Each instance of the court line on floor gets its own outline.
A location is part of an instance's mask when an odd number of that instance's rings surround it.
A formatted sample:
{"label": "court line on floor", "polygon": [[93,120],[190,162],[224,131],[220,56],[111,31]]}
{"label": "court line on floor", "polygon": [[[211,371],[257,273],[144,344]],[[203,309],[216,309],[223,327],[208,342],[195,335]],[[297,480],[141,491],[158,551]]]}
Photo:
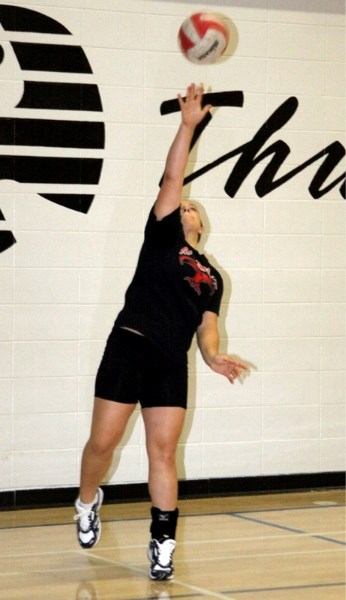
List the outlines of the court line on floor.
{"label": "court line on floor", "polygon": [[[170,590],[162,590],[162,593],[168,593],[168,596],[166,595],[167,600],[177,600],[189,598],[201,598],[201,593],[198,592],[189,594],[182,593],[184,594],[174,593],[172,594]],[[143,597],[132,597],[120,598],[116,600],[157,600],[161,596],[156,595],[154,596],[148,596],[144,599]],[[224,600],[230,600],[228,597],[223,596]],[[110,600],[114,600],[114,596],[110,597],[109,595]],[[171,584],[169,583],[166,582],[167,586]],[[160,585],[163,585],[162,581]],[[176,580],[172,580],[174,581],[172,583]]]}
{"label": "court line on floor", "polygon": [[[186,514],[180,514],[178,519],[191,518],[221,516],[237,514],[245,514],[271,512],[296,511],[303,510],[320,510],[340,508],[345,508],[346,504],[337,504],[339,505],[327,506],[311,506],[311,505],[300,507],[269,509],[258,509],[238,511],[227,511],[213,512]],[[56,527],[69,525],[73,524],[73,517],[71,520],[60,523],[49,523],[6,526],[0,526],[0,531],[5,530],[21,529],[41,527]],[[151,520],[149,515],[146,517],[118,518],[102,518],[102,523],[144,521]],[[115,504],[104,504],[104,506],[118,506]],[[14,514],[19,511],[6,511]],[[57,509],[61,508],[63,507],[57,507]]]}
{"label": "court line on floor", "polygon": [[[263,535],[240,536],[212,539],[213,544],[237,543],[241,543],[245,541],[250,541],[263,540]],[[210,538],[206,539],[190,540],[183,540],[178,537],[179,543],[184,543],[184,545],[193,545],[197,544],[204,545],[210,545],[211,541]],[[121,549],[125,549],[146,548],[147,542],[142,543],[132,544],[117,544],[116,548]],[[288,539],[287,535],[282,534],[265,535],[265,540],[277,540]],[[300,533],[301,537],[308,537],[321,535],[317,532],[305,532],[293,529],[292,533]],[[30,553],[30,555],[34,554],[36,555],[55,554],[56,550],[50,551]],[[346,531],[337,529],[326,532],[330,535],[337,534],[342,534]],[[102,546],[102,550],[113,550],[115,547],[114,544],[106,546],[104,543]],[[288,527],[271,524],[275,528],[291,531]],[[63,526],[73,528],[74,531],[75,526],[72,522]],[[76,550],[62,549],[63,551],[72,552]],[[255,520],[255,524],[262,523],[260,520]],[[78,542],[76,543],[76,549],[80,549]],[[244,517],[244,520],[252,520]],[[0,557],[3,556],[0,549]],[[26,552],[20,555],[25,556]],[[240,514],[238,518],[242,518]],[[104,520],[101,524],[105,524]],[[107,535],[111,535],[109,531]],[[263,524],[268,523],[264,521]]]}
{"label": "court line on floor", "polygon": [[[97,568],[104,570],[112,566],[116,567],[142,575],[145,579],[144,583],[163,586],[164,585],[168,585],[175,584],[193,591],[194,593],[188,594],[169,596],[169,598],[194,597],[203,595],[204,596],[208,595],[223,600],[235,600],[219,593],[185,583],[175,578],[165,582],[150,580],[148,576],[148,570],[142,569],[138,567],[131,566],[125,563],[103,558],[95,555],[93,558],[98,559],[105,563],[104,565],[99,565]],[[9,578],[12,577],[29,576],[33,574],[47,575],[58,574],[65,572],[83,571],[85,566],[81,567],[74,567],[59,569],[53,569],[30,571],[20,571],[9,573],[1,573],[0,576]],[[92,581],[88,580],[88,583],[93,585],[97,580],[96,574],[95,577]],[[135,597],[131,600],[144,600],[141,598]],[[150,596],[145,600],[150,600]],[[114,599],[114,594],[111,598]]]}
{"label": "court line on floor", "polygon": [[[228,595],[226,596],[225,594],[204,589],[194,585],[186,583],[174,577],[175,578],[171,581],[175,584],[199,594],[199,595],[208,596],[222,600],[236,600]],[[124,568],[137,573],[144,574],[148,579],[148,571],[141,568],[129,565],[123,562],[105,558],[93,553],[88,552],[88,556],[90,556],[97,560],[100,560],[109,564]]]}
{"label": "court line on floor", "polygon": [[[178,594],[172,594],[169,590],[166,594],[168,593],[170,595],[162,596],[161,597],[169,600],[181,600],[195,598],[201,598],[201,593],[182,594],[176,593]],[[157,600],[161,596],[154,595],[156,596],[147,596],[144,598],[143,596],[139,597],[140,596],[129,598],[123,598],[118,600]],[[114,600],[114,595],[110,596],[102,596],[103,600],[104,599]],[[228,596],[224,596],[223,599],[226,600],[230,600]],[[161,592],[165,593],[165,591]]]}
{"label": "court line on floor", "polygon": [[316,505],[310,505],[298,507],[288,507],[260,509],[251,509],[239,511],[233,511],[236,512],[240,512],[243,514],[251,513],[268,512],[298,511],[303,510],[321,510],[330,509],[345,508],[346,504],[334,503],[333,504],[323,505],[322,506]]}
{"label": "court line on floor", "polygon": [[[188,559],[190,563],[213,562],[218,562],[224,560],[235,560],[264,558],[303,555],[331,554],[342,551],[333,548],[328,550],[323,549],[319,550],[302,550],[254,553],[254,554],[247,553],[243,554],[226,554],[218,556],[192,558]],[[78,570],[83,570],[86,565],[78,565],[71,567],[64,567],[44,569],[32,569],[27,573],[60,572]],[[21,554],[0,556],[0,559],[12,559],[25,557],[50,556],[58,555],[62,552],[46,553]],[[5,572],[0,572],[0,578],[9,575],[16,575],[20,573],[16,571],[7,571]],[[119,561],[114,561],[115,564],[122,565],[127,568],[131,568],[130,564]],[[184,564],[185,560],[181,559],[175,558],[175,564]],[[64,551],[64,554],[71,554],[75,555],[77,551]],[[112,560],[102,557],[101,555],[97,555],[98,558],[105,561]],[[111,551],[115,547],[109,547],[101,550]],[[88,550],[88,557],[92,555]],[[120,547],[119,549],[124,549],[124,547]]]}
{"label": "court line on floor", "polygon": [[321,540],[326,541],[344,546],[346,546],[346,542],[327,537],[323,535],[319,534],[306,532],[306,531],[266,521],[261,519],[257,519],[253,517],[249,517],[241,513],[229,513],[230,516],[252,522],[270,527],[272,527],[298,534],[302,535],[306,535],[316,539],[320,539]]}
{"label": "court line on floor", "polygon": [[240,590],[233,589],[228,591],[224,591],[224,593],[238,594],[249,593],[257,593],[268,592],[283,591],[305,589],[314,589],[336,587],[344,587],[346,584],[346,582],[329,582],[331,583],[311,584],[307,585],[285,586],[279,586],[271,588],[260,588],[238,589]]}
{"label": "court line on floor", "polygon": [[[262,534],[257,536],[219,538],[212,540],[213,545],[232,543],[236,543],[253,542],[257,540],[266,541],[293,539],[286,535],[266,535],[264,539]],[[63,548],[59,551],[55,550],[46,550],[43,552],[24,552],[12,554],[0,554],[0,559],[11,558],[21,558],[31,556],[53,556],[60,552],[69,553],[73,554],[80,549],[78,545],[75,549],[71,549]],[[122,550],[145,549],[147,547],[147,543],[140,543],[142,544],[112,545],[107,545],[99,546],[99,549],[103,551]],[[205,540],[182,540],[178,542],[184,545],[192,546],[196,544],[200,545],[210,545],[211,541],[210,538]],[[299,533],[301,538],[308,538],[319,535],[316,533],[310,533],[306,532],[300,533],[299,530],[293,530],[294,533]],[[328,532],[332,534],[344,533],[338,530]],[[289,529],[288,528],[276,526],[282,529]],[[86,554],[89,554],[89,550],[85,550]],[[68,525],[74,527],[73,523]],[[319,553],[323,551],[315,551]],[[259,524],[256,519],[256,524]]]}
{"label": "court line on floor", "polygon": [[[236,514],[232,515],[230,514],[224,516],[233,516],[258,524],[265,524],[277,529],[294,533],[300,533],[301,537],[317,536],[322,535],[319,531],[304,532],[304,531],[269,522],[251,518]],[[263,539],[263,534],[259,535],[243,535],[235,537],[218,538],[213,539],[213,543],[220,544],[218,543],[237,542],[259,540]],[[210,544],[210,539],[202,539],[200,540],[184,540],[184,544]],[[121,544],[116,547],[129,548],[143,547],[147,542],[142,543],[132,544]],[[287,535],[279,534],[266,535],[265,539],[271,540],[287,538]],[[334,529],[324,533],[327,535],[334,535],[345,534],[345,529]],[[63,525],[74,530],[75,530],[75,524],[71,523]],[[115,545],[107,546],[103,545],[103,549],[113,549]],[[108,530],[107,535],[112,535],[112,530]],[[113,522],[102,521],[102,525]],[[181,542],[183,541],[178,534],[178,541]],[[36,526],[35,529],[40,529],[42,526]],[[44,529],[48,529],[48,526],[44,526]],[[75,539],[75,535],[73,535],[71,539]],[[77,541],[77,547],[79,550],[79,545]],[[19,530],[13,529],[14,532]],[[105,527],[103,531],[107,531]],[[1,555],[1,548],[0,550],[0,557]]]}

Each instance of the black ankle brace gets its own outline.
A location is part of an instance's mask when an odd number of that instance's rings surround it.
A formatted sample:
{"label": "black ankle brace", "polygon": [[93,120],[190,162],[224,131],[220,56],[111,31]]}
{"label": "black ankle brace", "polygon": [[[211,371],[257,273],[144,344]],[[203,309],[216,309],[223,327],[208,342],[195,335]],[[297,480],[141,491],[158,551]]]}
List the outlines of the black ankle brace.
{"label": "black ankle brace", "polygon": [[150,529],[152,539],[157,539],[155,540],[161,541],[166,538],[175,539],[176,530],[179,513],[177,508],[173,511],[163,511],[155,507],[151,508],[152,521]]}

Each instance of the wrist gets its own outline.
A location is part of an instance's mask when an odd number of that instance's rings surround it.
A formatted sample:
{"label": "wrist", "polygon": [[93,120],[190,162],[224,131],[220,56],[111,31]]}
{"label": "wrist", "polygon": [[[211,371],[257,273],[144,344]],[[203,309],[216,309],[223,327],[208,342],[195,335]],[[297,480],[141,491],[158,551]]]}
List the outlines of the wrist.
{"label": "wrist", "polygon": [[206,363],[210,368],[214,362],[217,355],[216,353],[212,353],[214,354],[209,354],[205,356],[204,355],[204,359]]}
{"label": "wrist", "polygon": [[182,121],[181,125],[184,130],[188,133],[192,135],[195,129],[196,125],[191,123],[187,123],[183,121]]}

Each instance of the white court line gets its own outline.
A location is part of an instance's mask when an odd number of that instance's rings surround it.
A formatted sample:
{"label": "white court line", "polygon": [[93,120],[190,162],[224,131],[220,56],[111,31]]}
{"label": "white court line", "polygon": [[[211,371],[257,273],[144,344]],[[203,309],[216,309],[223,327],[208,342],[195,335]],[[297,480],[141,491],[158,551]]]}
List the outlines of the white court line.
{"label": "white court line", "polygon": [[181,580],[173,579],[173,582],[189,590],[197,592],[202,595],[212,596],[221,600],[237,600],[232,597],[228,595],[226,595],[208,590],[179,581]]}
{"label": "white court line", "polygon": [[[300,531],[288,528],[284,529],[280,526],[275,524],[274,527],[287,532],[285,534],[259,535],[254,536],[238,537],[219,538],[212,540],[215,543],[240,542],[250,540],[285,538],[299,536],[297,537],[318,536],[328,536],[346,533],[346,529],[331,530],[325,531],[311,531],[313,532]],[[184,541],[184,544],[210,544],[211,540],[209,538],[204,540],[188,541]],[[146,544],[139,544],[135,545],[116,546],[120,548],[129,548],[144,547]],[[6,528],[7,539],[12,531],[18,531],[18,527]],[[249,524],[260,524],[267,525],[267,522],[243,520]],[[55,527],[55,525],[49,526],[50,525],[41,526],[37,525],[36,529],[43,527],[47,530],[51,527]],[[61,525],[65,527],[74,527],[72,523]],[[104,549],[112,549],[114,546],[104,547]],[[0,527],[0,536],[2,531]],[[107,533],[111,535],[111,532]]]}
{"label": "white court line", "polygon": [[[208,562],[227,560],[249,559],[254,558],[254,559],[271,557],[286,556],[326,554],[341,552],[344,552],[343,549],[334,549],[329,550],[296,551],[275,553],[270,553],[235,555],[227,555],[216,557],[202,557],[189,559],[189,563],[196,563],[208,560]],[[52,573],[80,571],[85,570],[86,565],[79,565],[81,566],[68,567],[64,567],[53,569],[40,569],[16,571],[7,571],[3,573],[0,573],[0,578],[10,575],[18,575],[38,573]],[[143,568],[135,567],[121,561],[117,561],[94,554],[88,553],[88,555],[108,563],[123,567],[123,568],[135,571],[143,574]],[[187,561],[175,558],[175,564],[184,563]],[[77,553],[84,556],[84,553],[79,552]],[[189,584],[184,584],[181,582],[182,585],[187,585]],[[174,582],[178,582],[175,578]],[[228,600],[232,600],[228,596]]]}
{"label": "white court line", "polygon": [[[183,588],[197,593],[204,596],[207,596],[221,600],[237,600],[230,596],[209,590],[187,583],[175,578],[171,582]],[[123,569],[141,574],[147,578],[149,582],[151,581],[148,576],[148,569],[136,567],[123,562],[105,558],[88,551],[87,556],[103,562],[107,565],[112,565],[123,568]],[[28,575],[40,573],[44,574],[51,573],[55,573],[71,571],[81,571],[85,570],[85,565],[81,565],[83,566],[77,567],[54,569],[35,570],[25,571],[0,573],[0,577],[19,576],[24,574]],[[84,552],[78,550],[78,554],[85,556]]]}
{"label": "white court line", "polygon": [[[172,583],[176,584],[182,587],[198,593],[205,596],[210,596],[214,598],[218,598],[220,600],[237,600],[227,595],[223,594],[204,589],[194,585],[188,584],[174,577]],[[148,577],[148,571],[140,568],[132,566],[122,562],[104,558],[92,553],[88,553],[88,556],[92,556],[94,559],[98,559],[104,562],[130,570],[138,573],[145,574],[149,581],[151,581]]]}
{"label": "white court line", "polygon": [[[320,536],[324,537],[334,535],[343,534],[345,530],[336,530],[338,531],[303,533],[290,535],[290,532],[280,535],[253,536],[244,538],[228,538],[212,540],[213,545],[221,544],[234,543],[234,542],[241,543],[259,540],[263,542],[271,540],[275,540],[310,537]],[[9,554],[0,554],[0,559],[34,556],[45,556],[54,555],[63,552],[66,554],[73,554],[79,551],[79,545],[76,549],[72,550],[63,549],[60,551],[33,552]],[[132,544],[134,545],[100,546],[100,551],[117,550],[146,549],[147,544]],[[199,540],[193,541],[185,540],[178,545],[210,545],[211,540]],[[87,549],[86,551],[87,555],[89,552]]]}

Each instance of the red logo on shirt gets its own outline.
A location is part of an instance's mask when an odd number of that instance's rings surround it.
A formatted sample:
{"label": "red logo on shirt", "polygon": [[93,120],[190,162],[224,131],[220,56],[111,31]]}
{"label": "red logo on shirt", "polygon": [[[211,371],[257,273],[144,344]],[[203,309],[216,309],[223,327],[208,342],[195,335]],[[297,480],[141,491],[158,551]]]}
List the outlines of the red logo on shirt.
{"label": "red logo on shirt", "polygon": [[186,264],[190,265],[194,272],[194,275],[188,276],[184,278],[197,293],[199,296],[201,293],[201,284],[203,283],[208,285],[210,289],[210,295],[214,294],[217,288],[217,283],[216,279],[210,272],[210,268],[203,265],[197,260],[190,256],[182,255],[178,258],[181,265]]}

